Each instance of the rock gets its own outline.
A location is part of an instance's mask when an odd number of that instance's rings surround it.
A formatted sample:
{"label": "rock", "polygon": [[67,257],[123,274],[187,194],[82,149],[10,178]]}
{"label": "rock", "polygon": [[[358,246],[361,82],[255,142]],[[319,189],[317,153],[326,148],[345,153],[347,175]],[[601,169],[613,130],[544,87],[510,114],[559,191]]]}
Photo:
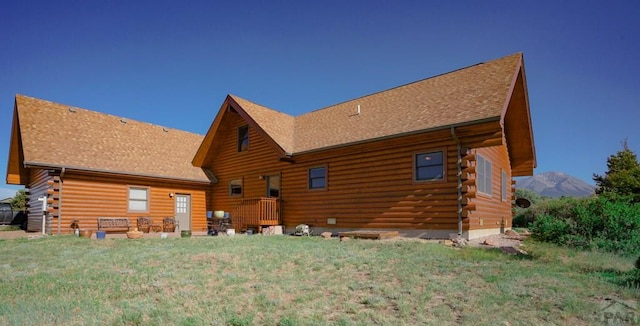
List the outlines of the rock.
{"label": "rock", "polygon": [[500,245],[499,240],[491,238],[488,238],[484,240],[483,244],[486,245],[490,246],[499,247]]}
{"label": "rock", "polygon": [[348,237],[340,237],[340,241],[347,241],[351,239]]}
{"label": "rock", "polygon": [[322,238],[329,239],[331,238],[332,234],[331,232],[322,232],[321,235]]}
{"label": "rock", "polygon": [[530,236],[531,234],[531,232],[529,230],[525,229],[521,231],[520,234],[522,236],[527,237],[525,236]]}
{"label": "rock", "polygon": [[463,238],[459,238],[453,241],[455,247],[465,247],[468,243],[469,242],[465,239]]}
{"label": "rock", "polygon": [[441,240],[440,243],[446,246],[451,247],[455,244],[454,243],[452,240]]}
{"label": "rock", "polygon": [[510,229],[505,231],[505,235],[511,237],[519,237],[520,235],[519,233],[515,231]]}

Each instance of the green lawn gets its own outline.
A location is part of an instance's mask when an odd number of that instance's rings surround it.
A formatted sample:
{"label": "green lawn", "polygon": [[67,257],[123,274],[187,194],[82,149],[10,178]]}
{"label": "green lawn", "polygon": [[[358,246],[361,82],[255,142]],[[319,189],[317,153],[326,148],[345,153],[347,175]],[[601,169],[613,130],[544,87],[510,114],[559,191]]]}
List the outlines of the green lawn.
{"label": "green lawn", "polygon": [[129,240],[125,239],[107,239],[102,241],[65,236],[52,236],[39,239],[0,240],[0,325],[84,325],[88,324],[107,325],[390,325],[455,324],[491,325],[591,324],[607,317],[604,310],[607,303],[620,302],[634,306],[640,292],[616,284],[625,273],[633,268],[633,259],[598,253],[581,252],[535,243],[527,243],[528,256],[505,255],[498,250],[471,248],[457,249],[419,241],[325,240],[318,237],[259,236],[207,237]]}

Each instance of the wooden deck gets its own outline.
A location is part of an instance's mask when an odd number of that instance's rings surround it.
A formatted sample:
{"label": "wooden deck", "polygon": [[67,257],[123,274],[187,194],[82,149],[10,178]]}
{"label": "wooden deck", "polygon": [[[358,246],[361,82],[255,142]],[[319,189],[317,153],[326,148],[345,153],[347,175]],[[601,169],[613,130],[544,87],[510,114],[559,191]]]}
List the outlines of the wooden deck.
{"label": "wooden deck", "polygon": [[384,239],[388,239],[396,237],[399,235],[398,231],[350,231],[346,232],[339,232],[339,237],[346,237],[360,239],[374,239],[379,240]]}

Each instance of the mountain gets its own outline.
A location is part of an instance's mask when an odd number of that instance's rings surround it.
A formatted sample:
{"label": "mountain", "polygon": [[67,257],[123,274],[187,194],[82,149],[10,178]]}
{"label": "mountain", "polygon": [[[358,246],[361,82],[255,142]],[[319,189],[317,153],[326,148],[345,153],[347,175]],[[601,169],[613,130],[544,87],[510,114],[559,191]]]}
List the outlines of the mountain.
{"label": "mountain", "polygon": [[589,196],[594,193],[595,187],[577,178],[561,172],[547,172],[535,175],[517,180],[516,184],[516,188],[521,189],[527,189],[537,193],[543,196],[554,197],[568,196],[573,197],[584,197]]}

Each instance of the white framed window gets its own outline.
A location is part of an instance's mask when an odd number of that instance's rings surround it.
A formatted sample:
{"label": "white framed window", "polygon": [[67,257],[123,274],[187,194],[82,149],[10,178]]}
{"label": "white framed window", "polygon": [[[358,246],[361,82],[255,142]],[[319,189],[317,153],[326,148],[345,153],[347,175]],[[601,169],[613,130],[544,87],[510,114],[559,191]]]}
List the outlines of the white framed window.
{"label": "white framed window", "polygon": [[138,212],[148,212],[148,195],[149,189],[144,187],[129,187],[128,202],[128,210]]}
{"label": "white framed window", "polygon": [[229,196],[242,196],[243,191],[242,190],[243,186],[242,183],[242,179],[234,179],[229,182]]}
{"label": "white framed window", "polygon": [[492,193],[492,163],[481,155],[477,155],[477,160],[476,171],[477,177],[476,184],[478,192],[489,195],[493,194]]}
{"label": "white framed window", "polygon": [[179,214],[184,214],[188,213],[188,197],[183,195],[180,195],[176,196],[176,213]]}

